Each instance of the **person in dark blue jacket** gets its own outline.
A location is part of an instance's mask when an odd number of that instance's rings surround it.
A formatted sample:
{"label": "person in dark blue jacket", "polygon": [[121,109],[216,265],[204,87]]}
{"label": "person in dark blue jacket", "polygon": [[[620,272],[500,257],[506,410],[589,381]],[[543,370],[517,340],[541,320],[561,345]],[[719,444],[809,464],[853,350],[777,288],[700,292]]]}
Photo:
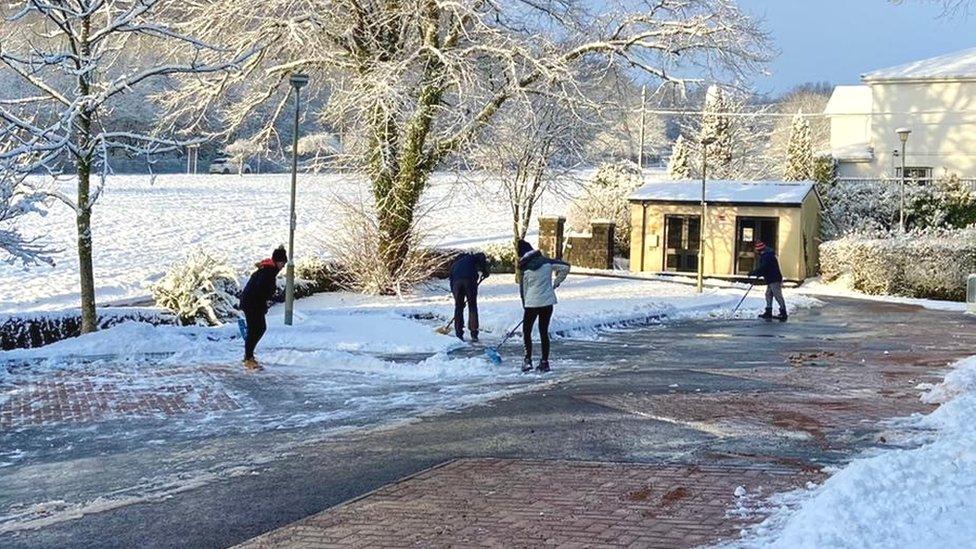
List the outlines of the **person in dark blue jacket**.
{"label": "person in dark blue jacket", "polygon": [[246,318],[246,331],[244,365],[247,370],[259,370],[260,366],[255,359],[254,354],[256,346],[264,334],[267,327],[265,318],[270,302],[274,299],[277,289],[276,277],[288,261],[287,254],[283,245],[274,250],[271,258],[265,259],[257,264],[257,269],[250,277],[241,294],[240,307]]}
{"label": "person in dark blue jacket", "polygon": [[464,310],[466,304],[468,309],[468,325],[473,343],[478,341],[479,324],[477,303],[478,287],[481,281],[489,276],[489,269],[487,257],[484,253],[478,252],[476,253],[464,253],[457,257],[452,265],[450,275],[450,285],[455,304],[454,325],[456,335],[459,339],[464,340]]}
{"label": "person in dark blue jacket", "polygon": [[759,317],[768,320],[774,318],[772,314],[772,303],[775,298],[779,306],[779,314],[776,318],[782,321],[787,321],[787,309],[782,290],[783,278],[775,252],[762,241],[755,241],[755,251],[759,257],[758,266],[748,275],[752,277],[761,277],[766,286],[765,296],[766,300],[766,307],[764,313]]}

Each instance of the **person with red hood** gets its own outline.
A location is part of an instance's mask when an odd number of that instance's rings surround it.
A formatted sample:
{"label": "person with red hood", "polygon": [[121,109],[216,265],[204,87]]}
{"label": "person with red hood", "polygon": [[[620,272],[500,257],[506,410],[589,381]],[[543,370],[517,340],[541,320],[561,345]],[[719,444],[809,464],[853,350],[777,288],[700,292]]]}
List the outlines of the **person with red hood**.
{"label": "person with red hood", "polygon": [[240,307],[246,318],[246,328],[244,367],[249,370],[259,370],[260,366],[253,356],[256,346],[264,334],[267,327],[265,318],[269,305],[276,293],[277,289],[276,277],[288,261],[287,254],[283,246],[279,246],[273,253],[271,257],[263,260],[257,264],[257,269],[250,277],[241,294]]}

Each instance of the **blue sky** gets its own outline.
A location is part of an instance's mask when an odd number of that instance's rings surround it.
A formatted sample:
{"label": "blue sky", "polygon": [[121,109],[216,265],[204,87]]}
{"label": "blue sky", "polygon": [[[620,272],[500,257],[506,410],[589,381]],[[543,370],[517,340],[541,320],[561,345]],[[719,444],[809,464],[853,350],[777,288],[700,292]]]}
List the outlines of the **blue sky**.
{"label": "blue sky", "polygon": [[797,84],[813,81],[828,81],[833,84],[857,84],[862,72],[976,46],[976,13],[963,17],[943,18],[938,2],[925,0],[905,0],[899,5],[884,0],[738,0],[739,7],[748,13],[765,19],[765,25],[781,53],[768,68],[772,76],[756,78],[755,84],[758,91],[782,92]]}

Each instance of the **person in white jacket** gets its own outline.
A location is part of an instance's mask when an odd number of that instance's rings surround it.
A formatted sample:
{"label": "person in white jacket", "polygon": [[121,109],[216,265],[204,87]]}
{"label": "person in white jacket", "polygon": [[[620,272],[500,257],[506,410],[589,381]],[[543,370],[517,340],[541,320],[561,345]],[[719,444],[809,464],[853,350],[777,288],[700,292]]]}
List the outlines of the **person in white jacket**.
{"label": "person in white jacket", "polygon": [[536,370],[546,372],[550,370],[549,362],[550,348],[549,327],[553,312],[553,307],[557,302],[555,290],[566,278],[570,271],[570,265],[564,262],[551,259],[545,256],[538,250],[533,249],[528,242],[521,239],[518,243],[519,262],[518,268],[521,275],[520,284],[520,292],[524,308],[522,328],[525,350],[522,372],[529,372],[532,368],[532,332],[534,324],[538,318],[542,356]]}

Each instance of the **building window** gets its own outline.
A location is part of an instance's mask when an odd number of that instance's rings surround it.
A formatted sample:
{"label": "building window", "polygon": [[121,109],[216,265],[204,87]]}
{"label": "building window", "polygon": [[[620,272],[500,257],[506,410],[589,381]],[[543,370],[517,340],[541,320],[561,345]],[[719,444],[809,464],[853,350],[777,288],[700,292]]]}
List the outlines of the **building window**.
{"label": "building window", "polygon": [[[924,181],[928,181],[932,179],[933,168],[929,167],[905,167],[905,176],[907,180]],[[897,178],[901,178],[901,167],[896,167],[895,174]]]}

